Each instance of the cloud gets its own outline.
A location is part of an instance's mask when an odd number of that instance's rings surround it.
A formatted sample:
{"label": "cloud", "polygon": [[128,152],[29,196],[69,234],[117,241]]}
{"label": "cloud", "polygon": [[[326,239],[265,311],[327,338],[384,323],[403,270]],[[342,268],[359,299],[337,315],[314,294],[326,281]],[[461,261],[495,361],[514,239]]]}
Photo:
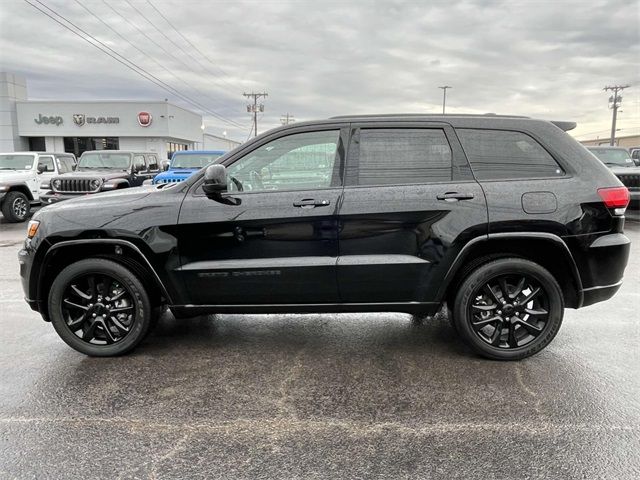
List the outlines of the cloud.
{"label": "cloud", "polygon": [[[443,1],[421,2],[379,1],[243,1],[177,2],[150,0],[197,49],[192,48],[147,2],[130,0],[139,13],[124,0],[108,1],[119,16],[102,1],[82,2],[108,26],[73,1],[41,1],[166,83],[220,115],[248,127],[234,128],[207,114],[206,122],[213,130],[225,130],[242,141],[247,136],[250,122],[242,92],[252,90],[269,92],[259,130],[279,125],[280,114],[293,113],[298,121],[348,113],[441,112],[441,84],[453,85],[447,93],[448,111],[455,113],[508,113],[578,121],[576,134],[608,136],[610,117],[604,85],[614,83],[633,84],[625,93],[619,124],[623,134],[640,132],[640,62],[639,3],[629,0],[591,1],[587,7],[582,1]],[[0,3],[0,69],[27,75],[30,98],[53,99],[168,99],[192,109],[199,110],[144,79],[86,43],[21,0]]]}

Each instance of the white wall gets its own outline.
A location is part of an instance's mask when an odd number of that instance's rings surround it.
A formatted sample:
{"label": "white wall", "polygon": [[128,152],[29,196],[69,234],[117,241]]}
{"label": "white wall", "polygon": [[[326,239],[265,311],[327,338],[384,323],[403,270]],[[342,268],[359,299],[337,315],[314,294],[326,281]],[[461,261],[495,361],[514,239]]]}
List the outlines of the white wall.
{"label": "white wall", "polygon": [[23,151],[28,150],[28,143],[27,139],[21,138],[18,133],[18,123],[16,106],[16,102],[26,100],[27,96],[26,80],[23,76],[0,72],[0,152],[4,152]]}

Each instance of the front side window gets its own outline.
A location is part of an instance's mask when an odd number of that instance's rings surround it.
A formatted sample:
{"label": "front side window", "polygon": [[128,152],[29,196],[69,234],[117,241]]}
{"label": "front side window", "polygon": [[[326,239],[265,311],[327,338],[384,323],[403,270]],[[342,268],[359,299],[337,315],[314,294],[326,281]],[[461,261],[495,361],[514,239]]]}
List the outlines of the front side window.
{"label": "front side window", "polygon": [[387,185],[418,184],[448,181],[452,180],[452,152],[443,130],[439,129],[412,129],[394,128],[392,129],[364,129],[360,130],[358,156],[349,159],[347,169],[347,185]]}
{"label": "front side window", "polygon": [[138,172],[146,170],[146,164],[145,159],[143,155],[135,155],[133,159],[133,168],[135,172]]}
{"label": "front side window", "polygon": [[49,156],[41,156],[38,161],[38,170],[44,173],[50,172],[54,172],[55,171],[54,166],[53,157]]}
{"label": "front side window", "polygon": [[533,138],[521,132],[509,131],[466,129],[457,129],[457,133],[476,177],[479,180],[516,179],[542,178],[563,176],[565,173],[552,156]]}
{"label": "front side window", "polygon": [[279,138],[263,145],[240,159],[227,168],[230,191],[263,191],[296,190],[328,188],[333,186],[334,169],[340,134],[339,130],[332,130],[294,134]]}
{"label": "front side window", "polygon": [[77,170],[105,169],[124,170],[128,170],[131,163],[131,159],[129,154],[117,153],[88,153],[82,155],[78,163]]}
{"label": "front side window", "polygon": [[67,173],[73,171],[73,161],[71,157],[62,156],[58,156],[60,157],[57,157],[58,165],[58,169],[60,173]]}
{"label": "front side window", "polygon": [[149,170],[158,170],[158,164],[157,157],[154,155],[150,155],[148,156],[149,164]]}

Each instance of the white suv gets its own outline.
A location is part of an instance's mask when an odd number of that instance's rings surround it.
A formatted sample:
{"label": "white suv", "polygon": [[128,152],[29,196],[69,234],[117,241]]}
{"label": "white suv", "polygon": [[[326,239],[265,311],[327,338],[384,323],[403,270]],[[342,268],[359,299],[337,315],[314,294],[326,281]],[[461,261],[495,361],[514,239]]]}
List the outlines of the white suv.
{"label": "white suv", "polygon": [[22,222],[28,218],[31,205],[39,203],[39,196],[41,185],[45,186],[53,176],[72,171],[76,163],[75,155],[67,153],[14,152],[16,153],[0,153],[0,209],[7,222]]}

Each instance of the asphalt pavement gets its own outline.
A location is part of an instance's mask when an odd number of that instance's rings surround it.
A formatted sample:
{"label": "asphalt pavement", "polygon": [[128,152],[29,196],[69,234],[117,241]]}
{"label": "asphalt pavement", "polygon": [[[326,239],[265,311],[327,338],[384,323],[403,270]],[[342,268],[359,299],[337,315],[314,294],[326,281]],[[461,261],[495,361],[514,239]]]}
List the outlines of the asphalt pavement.
{"label": "asphalt pavement", "polygon": [[132,354],[119,358],[88,358],[68,348],[48,325],[23,302],[16,257],[27,225],[9,225],[0,220],[0,478],[47,478],[312,479],[403,479],[426,478],[459,479],[637,479],[640,475],[640,223],[628,222],[627,233],[634,243],[624,285],[613,300],[577,311],[567,310],[563,326],[553,343],[539,355],[517,363],[490,362],[476,356],[457,339],[445,318],[419,323],[405,314],[273,315],[216,315],[178,321],[166,313],[153,334]]}

